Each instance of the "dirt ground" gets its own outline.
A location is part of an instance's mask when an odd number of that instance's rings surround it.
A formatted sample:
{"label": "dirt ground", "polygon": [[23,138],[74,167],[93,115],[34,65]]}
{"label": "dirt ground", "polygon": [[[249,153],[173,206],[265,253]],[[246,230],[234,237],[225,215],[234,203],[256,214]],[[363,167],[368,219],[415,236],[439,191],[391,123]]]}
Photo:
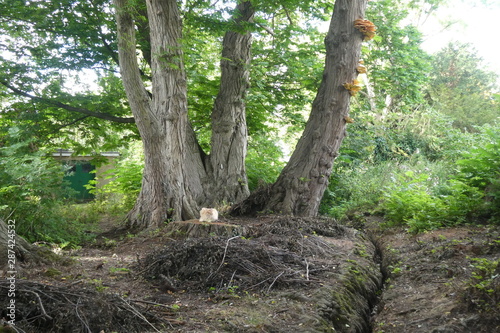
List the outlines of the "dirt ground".
{"label": "dirt ground", "polygon": [[[411,235],[400,229],[381,230],[377,226],[381,219],[368,217],[361,229],[348,228],[328,219],[305,219],[280,216],[267,216],[251,219],[222,219],[221,224],[236,225],[242,228],[225,228],[222,233],[214,232],[215,225],[200,224],[195,234],[175,232],[168,228],[132,235],[121,229],[108,230],[99,236],[96,242],[80,249],[60,252],[67,259],[48,265],[26,267],[23,272],[24,279],[19,285],[19,315],[18,332],[336,332],[500,332],[500,268],[489,272],[484,266],[500,257],[500,228],[488,226],[468,226],[438,230],[418,235]],[[202,228],[209,228],[210,232],[203,236]],[[488,262],[481,262],[472,258],[486,258]]]}
{"label": "dirt ground", "polygon": [[[373,332],[426,332],[439,333],[468,332],[472,333],[483,332],[500,332],[500,266],[498,262],[500,258],[500,228],[490,226],[464,226],[438,230],[417,235],[412,235],[396,229],[388,230],[380,234],[380,240],[387,258],[390,276],[386,281],[372,319]],[[480,268],[487,268],[484,262],[475,259],[481,258],[497,264],[489,270]]]}

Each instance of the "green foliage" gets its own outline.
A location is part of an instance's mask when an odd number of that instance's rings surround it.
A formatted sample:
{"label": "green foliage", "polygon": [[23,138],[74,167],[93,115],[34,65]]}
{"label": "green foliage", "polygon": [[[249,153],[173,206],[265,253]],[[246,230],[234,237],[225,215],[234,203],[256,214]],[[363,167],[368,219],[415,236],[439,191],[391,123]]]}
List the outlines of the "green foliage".
{"label": "green foliage", "polygon": [[320,212],[338,218],[356,212],[383,213],[387,221],[386,226],[392,226],[399,225],[406,226],[410,232],[420,232],[465,222],[470,219],[482,214],[484,203],[484,191],[471,185],[462,179],[453,162],[429,161],[422,154],[414,154],[410,157],[398,158],[385,161],[361,162],[355,159],[341,159],[334,169],[329,186],[325,193],[321,205]]}
{"label": "green foliage", "polygon": [[6,145],[0,149],[0,203],[0,214],[5,216],[11,214],[11,218],[16,220],[17,233],[31,241],[41,240],[59,242],[72,239],[74,230],[70,230],[72,225],[64,225],[63,221],[57,213],[57,209],[61,204],[64,197],[69,191],[63,182],[64,170],[62,165],[50,158],[46,158],[46,152],[42,150],[34,151],[35,142],[31,139],[24,139],[21,132],[18,128],[14,127],[9,130],[9,135],[2,138]]}
{"label": "green foliage", "polygon": [[68,200],[72,191],[62,179],[67,171],[63,165],[50,157],[50,150],[35,150],[36,144],[33,138],[27,140],[23,131],[16,127],[11,127],[8,135],[1,138],[4,144],[0,151],[0,216],[9,216],[16,221],[16,230],[19,235],[32,242],[40,241],[76,246],[91,239],[96,228],[96,223],[103,217],[103,212],[98,210],[96,206],[91,204],[75,204]]}
{"label": "green foliage", "polygon": [[[184,51],[189,90],[188,99],[189,118],[194,129],[201,147],[207,152],[210,152],[211,120],[211,116],[214,100],[217,95],[220,82],[220,70],[217,65],[220,59],[221,46],[219,40],[220,36],[215,36],[209,32],[194,26],[188,25],[184,32]],[[190,17],[190,19],[197,21],[197,19]],[[199,51],[203,48],[203,52]]]}
{"label": "green foliage", "polygon": [[261,136],[257,136],[256,138],[252,137],[250,138],[246,161],[247,176],[249,189],[253,190],[257,189],[260,185],[273,183],[277,178],[284,165],[282,152],[280,148],[276,146],[276,142]]}
{"label": "green foliage", "polygon": [[468,282],[465,291],[465,299],[468,304],[481,312],[498,312],[500,309],[500,281],[499,277],[500,271],[500,259],[495,260],[484,258],[470,258],[472,262],[471,266],[473,270],[471,279]]}
{"label": "green foliage", "polygon": [[85,229],[89,232],[94,228],[91,227],[95,226],[102,216],[102,212],[97,205],[93,202],[83,203],[79,203],[65,202],[57,207],[55,213],[59,215],[63,220],[74,225],[72,226],[75,227],[75,231]]}
{"label": "green foliage", "polygon": [[98,223],[104,219],[109,219],[109,213],[101,208],[93,202],[89,203],[82,203],[76,204],[71,202],[65,201],[59,203],[51,212],[53,216],[57,217],[53,226],[57,231],[52,230],[38,239],[54,243],[62,244],[74,248],[93,241],[96,235],[101,231]]}
{"label": "green foliage", "polygon": [[302,129],[305,123],[305,116],[309,111],[321,78],[323,67],[323,50],[322,35],[314,28],[305,29],[297,25],[300,21],[293,25],[289,24],[285,16],[275,21],[271,29],[275,35],[271,37],[266,31],[262,31],[256,36],[253,46],[253,55],[251,73],[251,87],[247,98],[249,127],[251,131],[259,122],[261,128],[271,116],[275,120],[275,127],[288,127],[292,132]]}
{"label": "green foliage", "polygon": [[364,163],[357,165],[349,165],[342,167],[336,166],[331,176],[329,185],[323,197],[320,208],[320,213],[340,219],[347,214],[355,211],[368,212],[372,211],[376,206],[382,194],[383,188],[391,183],[391,178],[392,170],[397,167],[395,163],[389,161],[376,164],[368,163]]}
{"label": "green foliage", "polygon": [[109,287],[105,286],[103,283],[102,279],[93,279],[89,281],[89,284],[93,285],[98,292],[102,292],[106,291]]}
{"label": "green foliage", "polygon": [[97,197],[102,207],[106,207],[106,210],[118,214],[122,214],[127,212],[133,207],[141,188],[141,184],[144,165],[144,159],[141,142],[137,141],[130,145],[129,149],[121,156],[120,160],[116,162],[114,167],[106,172],[106,178],[109,182],[101,188],[96,188],[97,180],[88,185],[91,190]]}
{"label": "green foliage", "polygon": [[[76,151],[104,151],[114,149],[122,143],[124,135],[136,134],[135,126],[131,124],[119,124],[88,116],[76,111],[82,109],[119,117],[128,117],[130,113],[128,106],[124,103],[125,93],[116,69],[118,56],[116,50],[115,35],[116,27],[109,1],[103,0],[88,2],[65,0],[47,2],[14,0],[10,1],[0,0],[0,5],[4,9],[0,18],[0,32],[2,39],[0,46],[0,84],[4,89],[0,89],[0,98],[2,102],[2,116],[0,120],[0,127],[12,125],[23,126],[29,129],[29,136],[37,138],[46,145],[53,145],[59,148],[71,148]],[[66,109],[60,105],[67,105]]]}
{"label": "green foliage", "polygon": [[[402,136],[399,140],[394,140],[394,132],[374,139],[370,142],[380,144],[374,148],[363,151],[356,145],[357,141],[351,138],[344,147],[345,155],[340,157],[334,169],[329,186],[322,201],[321,212],[338,217],[353,211],[382,211],[387,219],[387,226],[402,225],[412,232],[419,232],[471,221],[478,218],[491,218],[490,221],[498,221],[500,202],[500,135],[497,127],[486,126],[478,129],[479,133],[474,135],[450,129],[446,132],[440,132],[433,128],[426,129],[428,136],[421,136],[422,140],[415,141],[412,136]],[[385,154],[381,154],[380,139],[384,139]],[[395,149],[388,146],[389,139],[394,143],[399,142]],[[370,163],[362,162],[361,159],[369,159]],[[432,150],[429,146],[429,139],[433,143]],[[404,142],[417,144],[413,146]],[[365,132],[361,137],[367,136]],[[441,133],[438,137],[435,133]]]}
{"label": "green foliage", "polygon": [[130,271],[130,269],[125,267],[110,267],[109,271],[111,274],[122,273],[129,273]]}
{"label": "green foliage", "polygon": [[356,122],[348,127],[348,135],[344,140],[340,150],[340,154],[334,166],[336,173],[339,169],[356,167],[359,163],[372,162],[376,164],[388,161],[407,161],[417,156],[432,161],[444,160],[455,161],[480,139],[475,135],[452,127],[452,119],[432,109],[425,108],[411,113],[401,114],[397,120],[380,123],[375,123],[370,115],[364,112],[355,112]]}
{"label": "green foliage", "polygon": [[346,213],[357,211],[368,212],[376,210],[382,194],[388,187],[398,184],[399,178],[405,172],[411,170],[415,173],[432,170],[434,176],[439,175],[440,182],[448,177],[453,169],[453,162],[460,158],[472,146],[481,141],[479,136],[451,128],[451,120],[432,109],[424,109],[413,113],[403,115],[393,126],[389,123],[376,125],[369,122],[370,116],[359,112],[356,117],[357,121],[348,128],[349,134],[344,140],[340,150],[340,155],[335,162],[329,184],[322,201],[320,212],[340,218]]}
{"label": "green foliage", "polygon": [[416,174],[412,171],[408,171],[403,174],[397,175],[397,182],[385,190],[380,208],[382,209],[387,220],[387,225],[407,225],[409,232],[420,232],[458,224],[465,221],[466,217],[481,205],[482,193],[475,188],[467,185],[457,180],[445,180],[437,178],[425,173]]}
{"label": "green foliage", "polygon": [[498,126],[495,127],[487,126],[481,130],[482,141],[480,145],[472,148],[468,153],[464,154],[464,158],[456,162],[460,168],[460,173],[457,177],[458,180],[478,189],[485,193],[486,199],[484,210],[494,218],[492,219],[499,222],[500,214],[500,135]]}
{"label": "green foliage", "polygon": [[407,3],[397,2],[390,0],[370,1],[367,11],[366,17],[377,26],[377,35],[372,41],[362,49],[362,57],[368,70],[369,83],[373,90],[372,94],[361,95],[359,99],[362,109],[383,117],[391,117],[395,114],[400,114],[414,110],[424,101],[423,88],[428,81],[428,75],[430,68],[429,56],[421,48],[422,36],[416,27],[408,23],[410,10]]}
{"label": "green foliage", "polygon": [[479,139],[476,135],[469,132],[465,132],[453,127],[453,119],[432,108],[428,108],[413,113],[402,119],[403,126],[404,130],[410,132],[410,137],[414,137],[418,143],[415,147],[419,150],[424,157],[431,161],[439,161],[439,160],[451,162],[461,158],[462,154],[468,151],[470,147],[477,143]]}
{"label": "green foliage", "polygon": [[398,175],[397,181],[385,190],[381,206],[389,225],[407,225],[412,233],[461,223],[476,217],[492,217],[491,221],[498,221],[500,189],[499,184],[500,167],[499,160],[500,137],[496,127],[487,126],[483,129],[477,146],[472,148],[469,152],[463,154],[464,158],[457,161],[456,166],[457,171],[446,177],[436,177],[429,173],[415,173],[409,170],[402,175]]}
{"label": "green foliage", "polygon": [[485,70],[482,59],[477,56],[477,52],[471,45],[453,42],[434,55],[432,80],[429,89],[430,101],[436,109],[452,118],[454,127],[473,131],[475,126],[480,126],[486,124],[491,124],[497,119],[500,106],[493,93],[498,87],[497,83],[498,77],[492,72]]}

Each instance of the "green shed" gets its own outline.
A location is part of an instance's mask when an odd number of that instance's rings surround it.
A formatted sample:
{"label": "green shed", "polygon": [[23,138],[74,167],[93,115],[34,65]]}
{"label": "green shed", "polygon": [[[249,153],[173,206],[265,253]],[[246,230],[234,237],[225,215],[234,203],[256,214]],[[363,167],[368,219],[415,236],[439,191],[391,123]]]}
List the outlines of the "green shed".
{"label": "green shed", "polygon": [[[94,199],[94,195],[90,193],[86,186],[92,180],[97,180],[97,189],[103,186],[110,181],[104,174],[107,170],[114,168],[114,160],[119,156],[119,152],[104,152],[99,155],[101,156],[73,156],[73,151],[69,150],[60,149],[53,153],[54,158],[69,166],[71,172],[63,178],[70,183],[70,187],[75,191],[75,198],[79,201],[88,201]],[[98,158],[100,162],[98,166],[94,165],[91,161]]]}

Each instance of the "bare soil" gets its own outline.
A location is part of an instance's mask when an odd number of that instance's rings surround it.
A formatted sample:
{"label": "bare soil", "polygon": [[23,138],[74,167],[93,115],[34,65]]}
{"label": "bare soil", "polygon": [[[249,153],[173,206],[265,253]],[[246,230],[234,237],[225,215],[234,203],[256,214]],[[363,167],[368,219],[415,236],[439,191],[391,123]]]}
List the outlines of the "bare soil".
{"label": "bare soil", "polygon": [[[472,286],[475,258],[500,259],[500,228],[489,226],[468,226],[438,230],[420,235],[411,235],[400,229],[380,230],[378,218],[368,217],[362,228],[356,229],[340,225],[329,219],[307,219],[282,216],[266,216],[249,219],[223,219],[222,223],[231,234],[217,233],[213,229],[204,236],[198,227],[196,233],[174,232],[168,228],[132,235],[121,229],[111,229],[100,235],[96,242],[77,250],[61,252],[65,259],[48,265],[27,266],[22,273],[25,279],[18,284],[18,332],[299,332],[500,332],[500,278],[489,276],[491,292],[482,293]],[[0,299],[4,302],[6,295],[2,292]],[[239,227],[228,228],[228,223]],[[8,288],[2,282],[0,288]]]}
{"label": "bare soil", "polygon": [[[438,230],[417,235],[411,235],[401,230],[394,229],[383,232],[380,239],[387,260],[386,265],[390,275],[386,282],[373,318],[373,332],[422,332],[441,333],[468,332],[472,333],[485,332],[500,332],[500,266],[498,262],[500,258],[500,228],[491,226],[465,226]],[[496,270],[488,272],[478,269],[476,258],[483,258],[497,263]],[[481,283],[489,281],[485,290],[475,287]]]}

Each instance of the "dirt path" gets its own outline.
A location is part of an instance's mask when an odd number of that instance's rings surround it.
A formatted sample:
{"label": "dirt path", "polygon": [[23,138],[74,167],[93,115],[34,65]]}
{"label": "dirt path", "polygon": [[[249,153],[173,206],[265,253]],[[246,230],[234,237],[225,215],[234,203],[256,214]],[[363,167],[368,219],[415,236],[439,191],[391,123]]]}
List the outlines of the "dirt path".
{"label": "dirt path", "polygon": [[[121,231],[108,232],[94,245],[64,254],[74,259],[70,265],[57,264],[29,269],[25,273],[27,279],[66,290],[71,293],[88,292],[92,297],[113,295],[120,299],[109,300],[120,310],[123,301],[145,314],[145,321],[135,314],[128,316],[142,323],[142,328],[130,328],[127,332],[305,332],[500,332],[500,319],[496,317],[500,293],[498,272],[489,276],[494,292],[482,294],[470,286],[476,258],[498,260],[500,253],[500,229],[490,227],[465,227],[441,230],[416,236],[395,229],[373,233],[371,238],[365,232],[337,225],[332,220],[279,217],[262,217],[257,219],[224,221],[244,226],[247,234],[236,237],[209,236],[204,238],[186,238],[160,230],[133,236]],[[86,321],[92,332],[126,332],[122,329],[111,329],[111,319],[97,327]],[[53,318],[57,318],[59,305],[48,300],[44,310]],[[76,319],[72,332],[88,332],[82,327],[85,320]],[[42,332],[31,327],[27,316],[24,332]],[[103,299],[101,307],[85,310],[101,313],[107,304]],[[53,325],[53,329],[43,332],[68,332]]]}
{"label": "dirt path", "polygon": [[[381,239],[388,262],[390,274],[390,279],[386,283],[376,314],[373,319],[373,332],[381,333],[418,332],[441,332],[446,333],[471,332],[500,332],[500,265],[488,270],[480,269],[488,263],[496,261],[497,265],[500,258],[500,233],[498,227],[460,227],[433,231],[424,234],[412,236],[400,230],[388,230]],[[484,282],[484,288],[474,287]]]}

